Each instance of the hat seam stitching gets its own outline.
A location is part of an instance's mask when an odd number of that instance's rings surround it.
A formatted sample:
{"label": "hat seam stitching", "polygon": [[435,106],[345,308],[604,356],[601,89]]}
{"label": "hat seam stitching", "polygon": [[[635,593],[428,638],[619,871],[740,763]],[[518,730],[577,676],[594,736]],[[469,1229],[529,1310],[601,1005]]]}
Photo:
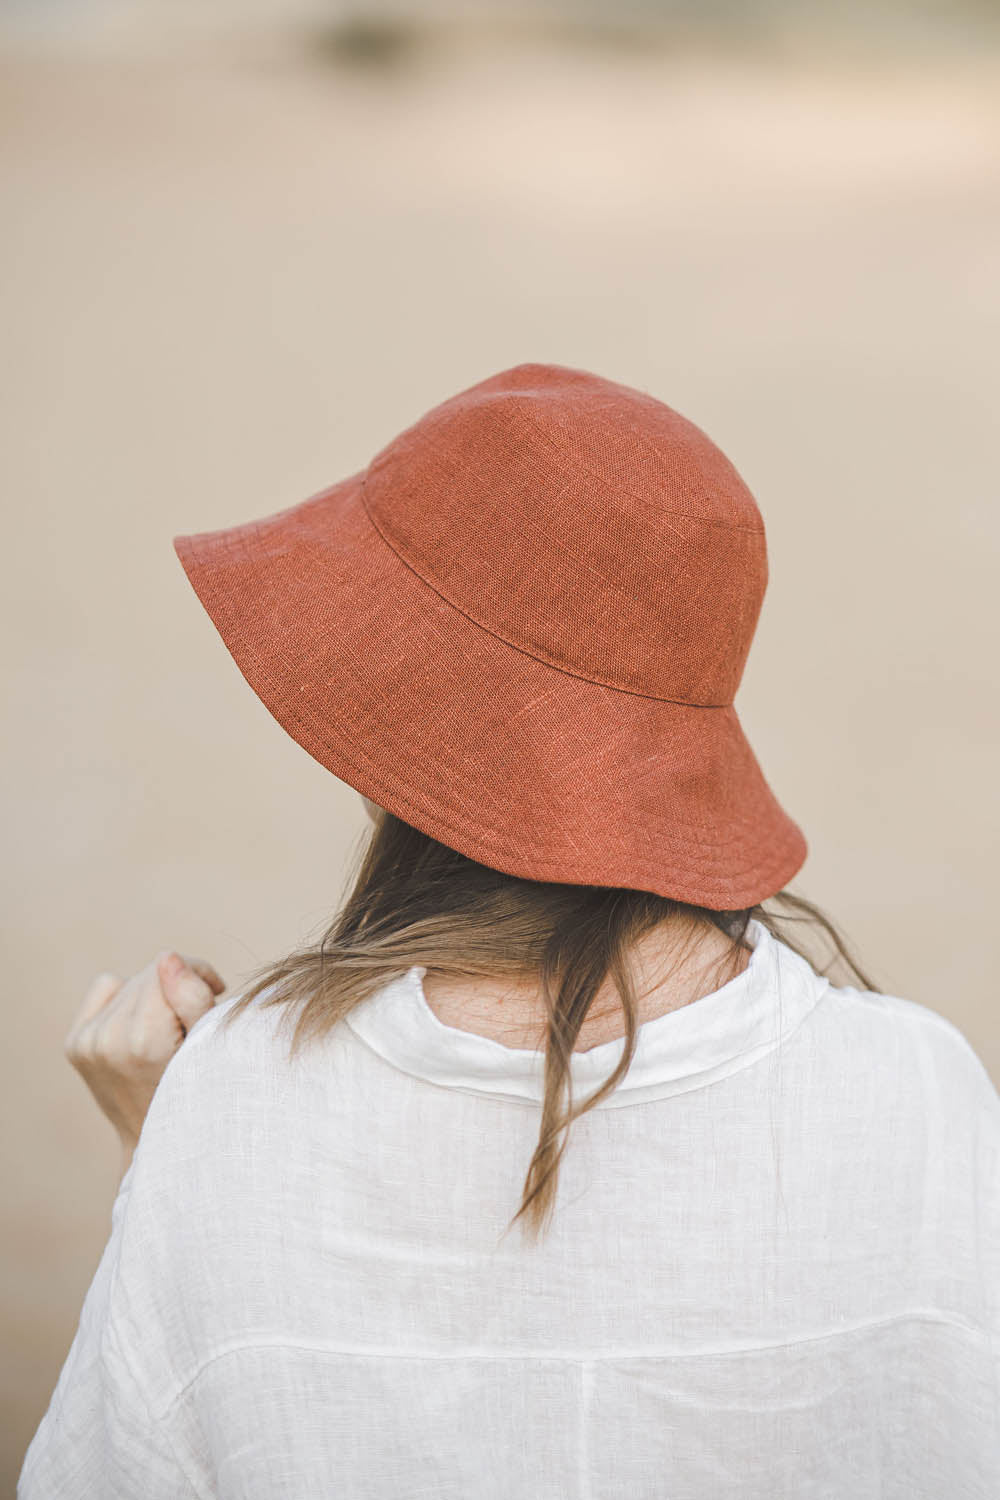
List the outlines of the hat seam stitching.
{"label": "hat seam stitching", "polygon": [[365,494],[365,482],[363,478],[359,487],[358,494],[366,516],[373,528],[385,544],[402,563],[447,605],[489,636],[541,665],[570,677],[613,691],[641,697],[654,702],[665,702],[682,707],[701,710],[717,710],[733,707],[734,698],[722,703],[696,703],[648,693],[574,671],[550,659],[527,650],[499,632],[490,628],[470,614],[432,582],[403,554],[382,528],[369,507]]}
{"label": "hat seam stitching", "polygon": [[[746,526],[714,517],[701,516],[686,512],[663,508],[656,513],[709,526],[720,527],[727,530],[761,537],[766,541],[766,526]],[[607,488],[627,495],[648,508],[650,501],[603,475],[580,460],[580,467],[589,476]],[[375,471],[391,462],[395,455],[392,441],[373,458],[363,472]],[[562,455],[576,456],[571,449],[563,447],[547,434],[527,412],[522,412],[526,420]],[[667,457],[654,450],[665,463]]]}
{"label": "hat seam stitching", "polygon": [[[305,704],[289,705],[288,714],[293,723],[297,719],[308,729],[312,730],[320,741],[336,751],[356,771],[369,767],[377,774],[382,768],[355,745],[354,751],[347,749],[342,741],[332,744],[329,729]],[[689,839],[669,833],[659,835],[663,842],[677,846],[684,852],[717,849],[716,845],[707,840]],[[450,797],[445,797],[448,807],[457,820],[460,830],[482,840],[483,826],[467,822],[463,817],[461,805]],[[241,646],[273,689],[282,685],[272,677],[266,665],[253,648],[244,641]],[[734,869],[722,857],[718,861],[709,859],[709,865],[726,871],[731,878],[748,874],[758,866],[752,864]],[[429,812],[433,819],[434,809],[424,807],[404,791],[393,792],[404,805],[419,813]],[[541,854],[532,857],[532,862],[546,869],[565,868],[563,861],[553,861]],[[517,850],[491,837],[488,841],[492,850],[516,856]],[[749,828],[757,826],[758,820],[743,817],[735,811],[730,821],[743,824]],[[790,854],[793,843],[799,842],[790,836],[779,846]],[[707,884],[711,886],[720,885],[709,870]],[[784,862],[775,859],[774,865]]]}
{"label": "hat seam stitching", "polygon": [[[292,724],[298,724],[314,744],[333,751],[355,771],[373,775],[376,784],[385,767],[362,751],[360,757],[342,740],[332,735],[328,724],[312,711],[311,706],[301,701],[294,705],[283,701],[283,682],[273,675],[265,658],[260,655],[239,626],[233,631],[231,619],[220,632],[227,647],[242,668],[240,657],[253,663],[260,678],[267,684],[276,707],[272,708],[265,700],[264,706],[295,739],[281,715],[285,713]],[[760,864],[746,864],[734,869],[732,863],[720,850],[717,842],[689,837],[665,829],[657,836],[665,848],[686,855],[696,852],[705,874],[698,900],[715,899],[721,894],[724,900],[732,901],[731,883],[762,868]],[[789,879],[801,867],[809,853],[801,828],[780,808],[789,827],[777,847],[781,854],[768,863],[768,868],[780,869],[796,847],[803,845]],[[473,843],[482,838],[484,830],[464,817],[464,805],[452,796],[438,797],[438,810],[445,803],[460,832],[468,834]],[[435,806],[419,803],[394,781],[399,801],[419,814],[428,813],[433,822],[436,816]],[[499,838],[490,836],[488,842],[491,853],[518,858],[520,850]],[[531,859],[538,869],[558,872],[566,866],[539,853]],[[744,816],[735,808],[729,818],[730,823],[751,830],[760,825],[758,819]],[[297,740],[301,747],[324,765],[320,755]],[[194,564],[193,573],[202,575],[213,570]],[[221,624],[209,610],[218,630]],[[716,851],[714,856],[705,857],[705,851]],[[374,798],[378,800],[379,790],[375,784]],[[730,708],[735,716],[734,705],[724,705]],[[718,871],[726,878],[720,881]],[[601,689],[603,684],[590,684]],[[539,662],[543,669],[549,664]],[[258,689],[250,683],[259,697]]]}

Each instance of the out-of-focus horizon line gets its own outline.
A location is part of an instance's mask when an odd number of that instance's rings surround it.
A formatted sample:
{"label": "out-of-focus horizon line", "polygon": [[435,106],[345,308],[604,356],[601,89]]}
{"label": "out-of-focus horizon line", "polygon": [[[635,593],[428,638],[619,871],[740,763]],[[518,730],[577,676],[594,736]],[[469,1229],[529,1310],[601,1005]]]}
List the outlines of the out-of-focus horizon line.
{"label": "out-of-focus horizon line", "polygon": [[329,57],[330,63],[396,63],[416,53],[464,46],[547,45],[601,49],[621,54],[668,52],[686,47],[748,47],[783,50],[842,44],[855,53],[926,55],[994,49],[1000,41],[1000,0],[843,0],[837,5],[825,0],[661,0],[536,0],[531,4],[504,4],[489,0],[211,0],[196,4],[173,0],[0,0],[0,51],[37,50],[74,55],[127,55],[267,40]]}

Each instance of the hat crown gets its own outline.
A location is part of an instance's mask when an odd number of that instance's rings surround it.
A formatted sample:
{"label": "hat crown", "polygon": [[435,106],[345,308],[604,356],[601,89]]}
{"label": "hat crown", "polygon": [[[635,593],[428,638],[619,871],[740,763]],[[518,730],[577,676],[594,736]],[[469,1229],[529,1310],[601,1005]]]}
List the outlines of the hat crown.
{"label": "hat crown", "polygon": [[744,668],[768,581],[764,525],[754,498],[729,460],[701,429],[655,397],[579,369],[534,363],[515,366],[468,388],[431,409],[374,456],[363,477],[362,498],[370,519],[401,558],[441,595],[484,628],[538,660],[612,688],[692,705],[731,704]]}

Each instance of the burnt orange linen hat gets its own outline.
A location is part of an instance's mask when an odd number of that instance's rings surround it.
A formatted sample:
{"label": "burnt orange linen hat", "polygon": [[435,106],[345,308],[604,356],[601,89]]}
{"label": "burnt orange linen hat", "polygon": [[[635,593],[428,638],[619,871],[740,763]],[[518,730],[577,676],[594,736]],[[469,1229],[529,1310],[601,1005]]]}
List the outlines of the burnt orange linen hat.
{"label": "burnt orange linen hat", "polygon": [[767,585],[766,533],[755,501],[731,463],[699,428],[650,394],[576,368],[526,362],[482,380],[432,408],[379,452],[366,468],[265,519],[172,539],[187,576],[247,682],[284,729],[325,768],[397,817],[483,864],[523,878],[641,889],[717,910],[744,909],[779,891],[805,862],[807,844],[766,783],[733,706]]}

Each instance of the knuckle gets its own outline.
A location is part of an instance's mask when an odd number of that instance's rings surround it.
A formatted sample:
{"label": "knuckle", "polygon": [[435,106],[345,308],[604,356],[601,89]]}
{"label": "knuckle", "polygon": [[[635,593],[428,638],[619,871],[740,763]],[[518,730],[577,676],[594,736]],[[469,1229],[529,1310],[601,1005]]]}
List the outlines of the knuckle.
{"label": "knuckle", "polygon": [[134,1024],[126,1031],[121,1040],[120,1045],[125,1056],[131,1059],[143,1058],[147,1053],[148,1044],[144,1029],[140,1024]]}
{"label": "knuckle", "polygon": [[127,1064],[131,1059],[131,1053],[127,1042],[118,1035],[107,1038],[99,1048],[99,1054],[104,1061],[114,1067],[121,1067]]}

